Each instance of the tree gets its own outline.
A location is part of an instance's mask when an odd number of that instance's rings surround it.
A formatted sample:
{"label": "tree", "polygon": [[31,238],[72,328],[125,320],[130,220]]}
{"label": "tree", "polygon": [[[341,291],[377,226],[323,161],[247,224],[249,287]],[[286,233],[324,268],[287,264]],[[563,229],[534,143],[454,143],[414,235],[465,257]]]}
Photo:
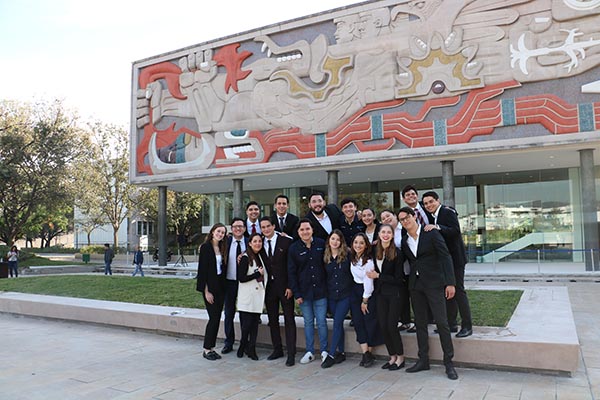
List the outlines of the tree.
{"label": "tree", "polygon": [[128,135],[127,131],[114,125],[97,122],[91,126],[91,149],[89,161],[78,167],[79,192],[83,196],[77,200],[84,213],[89,212],[97,217],[103,216],[113,229],[113,247],[118,248],[118,229],[123,222],[130,214],[132,202],[137,189],[129,183],[129,166]]}
{"label": "tree", "polygon": [[61,102],[31,104],[3,100],[0,104],[0,240],[10,246],[23,235],[25,228],[31,225],[32,217],[45,206],[47,210],[58,204],[62,204],[71,197],[71,172],[74,163],[85,155],[86,137],[76,125],[76,115],[64,109]]}

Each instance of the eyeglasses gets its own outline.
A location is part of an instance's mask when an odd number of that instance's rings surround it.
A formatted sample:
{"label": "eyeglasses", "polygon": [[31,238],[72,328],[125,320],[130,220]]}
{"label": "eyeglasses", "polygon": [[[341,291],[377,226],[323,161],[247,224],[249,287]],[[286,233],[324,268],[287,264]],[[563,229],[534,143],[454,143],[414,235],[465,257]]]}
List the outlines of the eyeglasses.
{"label": "eyeglasses", "polygon": [[412,216],[410,215],[406,215],[408,216],[399,219],[399,222],[402,223],[409,221]]}
{"label": "eyeglasses", "polygon": [[232,228],[235,229],[242,229],[246,226],[242,225],[232,225]]}

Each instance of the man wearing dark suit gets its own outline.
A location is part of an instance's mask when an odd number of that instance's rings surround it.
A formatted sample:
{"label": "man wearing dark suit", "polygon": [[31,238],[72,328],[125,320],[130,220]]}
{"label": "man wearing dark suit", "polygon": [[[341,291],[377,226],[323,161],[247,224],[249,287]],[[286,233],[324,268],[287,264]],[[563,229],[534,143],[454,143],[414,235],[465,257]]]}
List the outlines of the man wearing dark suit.
{"label": "man wearing dark suit", "polygon": [[408,206],[399,210],[399,221],[408,234],[402,238],[401,249],[410,264],[409,290],[410,290],[417,332],[418,354],[419,359],[414,365],[405,371],[411,373],[429,369],[428,318],[428,307],[430,308],[436,322],[444,357],[444,362],[448,378],[454,380],[459,378],[452,362],[454,353],[451,335],[446,315],[446,300],[452,298],[455,292],[455,283],[452,260],[442,236],[436,229],[426,232],[416,219],[414,210]]}
{"label": "man wearing dark suit", "polygon": [[343,215],[340,217],[339,228],[343,234],[347,245],[351,247],[352,240],[357,233],[364,232],[366,228],[362,221],[358,218],[357,211],[357,204],[355,199],[351,198],[345,198],[340,203]]}
{"label": "man wearing dark suit", "polygon": [[224,316],[224,321],[225,339],[222,353],[226,354],[232,351],[235,338],[234,320],[236,308],[236,302],[238,290],[237,270],[238,260],[238,256],[247,249],[248,239],[244,236],[246,225],[244,220],[236,217],[231,221],[232,235],[227,238],[227,250],[228,254],[227,261],[227,271],[225,283]]}
{"label": "man wearing dark suit", "polygon": [[247,237],[254,233],[261,233],[259,221],[260,217],[260,208],[259,204],[255,201],[249,201],[246,206],[246,212],[247,218],[245,222],[246,226],[246,230],[245,235]]}
{"label": "man wearing dark suit", "polygon": [[309,207],[310,211],[304,217],[310,220],[313,228],[313,236],[325,240],[334,229],[339,229],[339,222],[343,215],[336,204],[325,204],[324,198],[322,193],[312,193],[309,198]]}
{"label": "man wearing dark suit", "polygon": [[296,343],[296,330],[293,293],[288,283],[287,261],[289,245],[294,241],[290,238],[277,233],[269,217],[263,217],[260,221],[261,229],[264,236],[263,247],[267,255],[266,263],[269,274],[265,300],[273,348],[273,352],[269,355],[268,360],[274,360],[284,356],[279,321],[279,307],[280,303],[283,310],[287,353],[286,367],[295,365]]}
{"label": "man wearing dark suit", "polygon": [[455,210],[440,203],[438,194],[432,190],[423,194],[423,203],[425,208],[433,218],[433,223],[425,226],[423,230],[428,231],[437,229],[443,237],[452,257],[454,273],[456,282],[456,293],[454,297],[447,301],[447,306],[448,320],[450,327],[457,326],[457,315],[460,311],[461,321],[461,329],[455,336],[460,338],[472,335],[472,323],[470,307],[467,295],[464,286],[464,279],[466,260],[466,251],[461,232],[457,214]]}
{"label": "man wearing dark suit", "polygon": [[297,232],[296,227],[298,223],[299,219],[297,216],[288,212],[289,204],[289,199],[286,195],[280,194],[275,199],[275,214],[271,216],[271,221],[276,231],[281,233],[293,239],[297,239]]}

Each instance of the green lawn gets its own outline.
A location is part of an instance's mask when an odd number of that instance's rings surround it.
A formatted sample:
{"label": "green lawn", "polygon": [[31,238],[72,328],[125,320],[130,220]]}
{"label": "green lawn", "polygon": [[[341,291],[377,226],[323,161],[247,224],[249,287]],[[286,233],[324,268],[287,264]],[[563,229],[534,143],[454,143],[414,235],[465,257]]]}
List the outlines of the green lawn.
{"label": "green lawn", "polygon": [[[0,280],[0,291],[8,291],[94,299],[189,308],[203,308],[204,304],[201,295],[195,290],[196,281],[192,279],[170,279],[146,278],[123,276],[61,275],[63,276],[47,276]],[[486,290],[468,290],[474,326],[506,326],[523,292],[519,290],[493,291]]]}

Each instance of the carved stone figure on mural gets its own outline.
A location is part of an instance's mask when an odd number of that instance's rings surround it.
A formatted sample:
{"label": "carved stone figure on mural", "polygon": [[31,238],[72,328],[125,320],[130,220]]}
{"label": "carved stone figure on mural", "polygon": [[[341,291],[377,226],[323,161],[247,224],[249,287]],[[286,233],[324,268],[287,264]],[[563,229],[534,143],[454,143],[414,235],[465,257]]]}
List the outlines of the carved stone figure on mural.
{"label": "carved stone figure on mural", "polygon": [[[492,119],[480,130],[466,132],[477,117],[471,113],[471,120],[462,120],[453,137],[450,124],[431,126],[423,121],[430,108],[457,105],[460,95],[469,93],[468,104],[480,106],[506,89],[528,82],[574,76],[600,65],[600,5],[597,0],[455,0],[400,1],[395,5],[348,13],[331,20],[336,33],[319,33],[311,41],[303,40],[283,45],[269,35],[258,35],[252,40],[261,46],[262,53],[253,55],[251,42],[232,43],[216,48],[199,48],[180,58],[141,69],[137,93],[137,127],[143,131],[137,145],[137,172],[148,174],[178,173],[190,170],[268,162],[275,153],[298,159],[338,154],[351,146],[358,152],[386,150],[398,145],[413,147],[460,142],[481,134],[488,134],[500,123]],[[366,116],[371,110],[396,109],[408,100],[423,101],[423,111],[415,116],[402,116],[403,125],[391,123],[402,111],[390,114],[374,128]],[[195,126],[184,128],[176,124],[179,119],[195,120]]]}

